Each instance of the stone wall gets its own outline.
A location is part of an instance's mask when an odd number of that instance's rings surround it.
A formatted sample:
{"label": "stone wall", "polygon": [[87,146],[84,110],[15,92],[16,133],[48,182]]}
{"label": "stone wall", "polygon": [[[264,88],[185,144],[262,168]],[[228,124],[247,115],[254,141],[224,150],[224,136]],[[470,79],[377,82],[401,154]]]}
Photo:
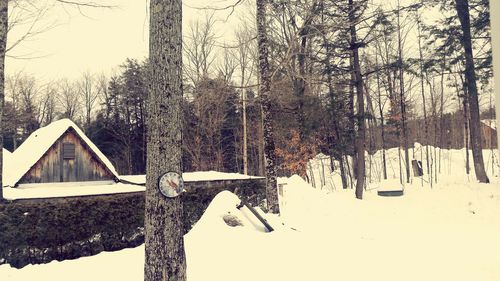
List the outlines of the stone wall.
{"label": "stone wall", "polygon": [[[8,263],[15,267],[20,268],[28,264],[46,263],[55,260],[75,259],[84,256],[94,255],[103,251],[113,251],[125,248],[139,246],[144,240],[144,192],[139,192],[130,193],[60,198],[34,199],[22,199],[0,204],[0,264]],[[184,201],[184,212],[185,230],[187,233],[199,219],[214,197],[223,190],[229,190],[256,206],[263,206],[265,199],[265,179],[254,179],[250,180],[229,180],[194,182],[185,183],[187,192],[181,195]]]}

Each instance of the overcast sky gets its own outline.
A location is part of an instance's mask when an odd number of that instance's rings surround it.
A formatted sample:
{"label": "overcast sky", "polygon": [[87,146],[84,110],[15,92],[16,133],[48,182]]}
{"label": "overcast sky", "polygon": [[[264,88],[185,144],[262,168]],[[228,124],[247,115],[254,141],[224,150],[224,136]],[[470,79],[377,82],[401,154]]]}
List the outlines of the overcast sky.
{"label": "overcast sky", "polygon": [[[34,75],[37,79],[46,81],[66,77],[72,79],[79,77],[83,72],[88,71],[95,73],[113,73],[126,58],[135,58],[142,59],[148,56],[148,14],[149,2],[136,0],[122,0],[114,2],[118,3],[118,7],[113,9],[84,9],[82,14],[75,8],[59,5],[52,7],[39,26],[51,25],[55,21],[58,25],[18,45],[9,53],[6,62],[6,71],[8,75],[21,70]],[[184,29],[186,30],[189,22],[201,17],[204,12],[190,8],[189,6],[201,7],[210,1],[194,0],[184,1],[183,12]],[[230,23],[221,23],[218,32],[221,37],[232,35],[231,27],[235,25]],[[14,42],[25,32],[21,26],[9,34],[9,45]],[[222,1],[212,1],[220,5],[224,5]],[[219,13],[221,17],[225,18],[224,13]],[[18,55],[22,58],[12,58]]]}

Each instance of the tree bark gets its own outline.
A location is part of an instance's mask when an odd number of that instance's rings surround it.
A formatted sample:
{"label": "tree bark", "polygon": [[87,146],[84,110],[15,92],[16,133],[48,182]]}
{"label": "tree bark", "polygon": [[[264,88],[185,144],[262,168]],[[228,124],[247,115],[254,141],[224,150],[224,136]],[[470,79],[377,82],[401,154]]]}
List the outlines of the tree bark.
{"label": "tree bark", "polygon": [[183,219],[183,204],[180,196],[174,199],[162,197],[158,188],[158,179],[165,172],[173,172],[182,173],[182,112],[181,107],[183,91],[182,84],[182,1],[151,0],[150,5],[150,75],[147,122],[148,141],[147,146],[147,170],[145,216],[145,267],[144,276],[146,281],[169,280],[186,280],[186,265],[183,238],[184,232]]}
{"label": "tree bark", "polygon": [[3,172],[2,174],[3,166],[3,133],[4,129],[3,118],[1,118],[3,116],[5,93],[5,59],[7,38],[8,24],[8,0],[0,0],[0,132],[0,196],[0,202],[4,201],[3,200]]}
{"label": "tree bark", "polygon": [[274,137],[273,118],[273,105],[270,98],[271,90],[271,80],[268,53],[269,48],[266,27],[266,0],[256,0],[256,17],[257,29],[258,51],[259,63],[260,85],[260,97],[262,105],[263,123],[264,152],[265,160],[265,167],[267,183],[266,184],[266,190],[267,206],[270,213],[279,213],[276,171],[276,161]]}
{"label": "tree bark", "polygon": [[354,79],[354,85],[356,89],[357,105],[357,121],[358,129],[355,142],[356,152],[356,188],[355,193],[357,199],[362,199],[365,179],[365,124],[364,120],[365,116],[364,103],[363,81],[361,71],[359,56],[359,46],[357,42],[356,25],[357,20],[354,7],[353,0],[348,0],[350,32],[350,45],[352,52],[352,57],[353,67],[352,67]]}
{"label": "tree bark", "polygon": [[478,98],[478,93],[472,47],[469,8],[468,0],[455,0],[458,17],[461,24],[462,34],[461,42],[464,48],[465,60],[465,75],[468,88],[468,95],[470,115],[470,135],[472,152],[473,156],[475,173],[478,181],[484,183],[490,183],[484,167],[484,162],[482,152],[479,109]]}

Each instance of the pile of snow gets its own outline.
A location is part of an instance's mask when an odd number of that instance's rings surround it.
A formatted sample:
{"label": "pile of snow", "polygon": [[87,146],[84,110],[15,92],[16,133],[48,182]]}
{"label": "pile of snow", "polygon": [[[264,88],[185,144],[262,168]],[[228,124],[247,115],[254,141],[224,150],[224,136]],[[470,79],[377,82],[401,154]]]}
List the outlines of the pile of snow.
{"label": "pile of snow", "polygon": [[4,159],[5,171],[3,181],[4,186],[15,186],[21,178],[48,150],[68,129],[73,128],[75,131],[85,143],[115,176],[119,177],[114,167],[108,158],[101,152],[75,123],[68,119],[61,119],[37,130],[30,135],[22,144],[22,145],[13,152],[9,159]]}

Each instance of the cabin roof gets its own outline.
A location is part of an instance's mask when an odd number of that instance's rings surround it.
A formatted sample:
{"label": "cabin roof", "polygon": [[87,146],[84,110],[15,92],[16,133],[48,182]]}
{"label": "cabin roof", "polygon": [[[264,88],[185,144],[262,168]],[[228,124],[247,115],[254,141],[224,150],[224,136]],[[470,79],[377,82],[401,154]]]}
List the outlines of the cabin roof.
{"label": "cabin roof", "polygon": [[482,122],[480,123],[482,123],[487,126],[494,130],[498,129],[497,128],[496,124],[496,120],[494,119],[484,119],[480,121]]}
{"label": "cabin roof", "polygon": [[118,178],[118,174],[110,161],[93,143],[74,122],[68,119],[61,119],[39,129],[34,132],[10,155],[9,159],[4,159],[4,163],[5,169],[3,185],[6,186],[15,186],[19,181],[42,157],[57,140],[67,131],[71,128],[92,151],[114,176]]}

